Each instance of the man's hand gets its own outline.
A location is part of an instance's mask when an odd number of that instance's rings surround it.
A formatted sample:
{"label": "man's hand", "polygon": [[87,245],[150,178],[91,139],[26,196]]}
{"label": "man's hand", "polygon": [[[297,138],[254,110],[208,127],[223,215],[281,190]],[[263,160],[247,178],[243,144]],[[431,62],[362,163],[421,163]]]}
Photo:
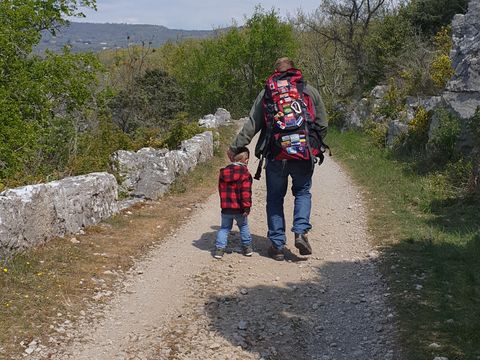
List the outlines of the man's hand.
{"label": "man's hand", "polygon": [[234,160],[235,153],[229,148],[228,147],[227,154],[227,155],[230,161],[233,162]]}
{"label": "man's hand", "polygon": [[243,214],[244,217],[248,217],[248,216],[250,213],[250,208],[245,208]]}

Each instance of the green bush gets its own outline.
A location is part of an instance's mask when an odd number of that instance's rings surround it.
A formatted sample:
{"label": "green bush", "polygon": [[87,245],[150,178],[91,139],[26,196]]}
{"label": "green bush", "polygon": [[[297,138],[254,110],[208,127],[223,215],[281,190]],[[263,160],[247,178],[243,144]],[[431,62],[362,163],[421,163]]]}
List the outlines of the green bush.
{"label": "green bush", "polygon": [[339,105],[335,106],[331,109],[327,109],[328,117],[328,121],[329,127],[332,127],[340,130],[344,127],[347,114],[346,108],[347,107],[342,104],[337,104]]}
{"label": "green bush", "polygon": [[381,148],[385,147],[388,128],[387,124],[383,122],[379,123],[369,120],[364,123],[363,131],[369,136],[372,141],[372,144],[377,147]]}
{"label": "green bush", "polygon": [[412,41],[414,34],[414,29],[406,19],[395,12],[373,22],[369,33],[365,42],[365,50],[368,56],[368,62],[366,78],[367,78],[367,87],[372,88],[376,85],[385,81],[389,75],[398,67],[398,57]]}
{"label": "green bush", "polygon": [[76,134],[82,125],[76,120],[94,102],[98,73],[101,67],[96,58],[90,54],[73,54],[66,48],[60,55],[48,52],[41,57],[33,54],[33,48],[40,41],[43,30],[54,33],[58,26],[65,23],[65,17],[79,15],[77,8],[81,5],[95,7],[95,1],[57,0],[41,1],[31,0],[0,1],[0,75],[0,142],[0,181],[5,185],[11,186],[55,177],[64,171],[70,155],[76,151]]}
{"label": "green bush", "polygon": [[427,147],[430,158],[439,165],[443,165],[455,160],[458,155],[459,155],[456,150],[456,146],[461,128],[459,119],[448,110],[440,108],[436,110],[434,115],[436,119],[437,125],[432,131],[432,135]]}
{"label": "green bush", "polygon": [[196,122],[192,122],[187,120],[187,114],[185,113],[180,114],[174,119],[172,128],[165,138],[163,138],[161,143],[162,147],[166,147],[172,150],[178,148],[183,140],[186,140],[202,132],[206,129],[201,128]]}
{"label": "green bush", "polygon": [[455,192],[460,194],[469,192],[468,190],[470,185],[471,177],[473,170],[473,163],[470,159],[461,158],[457,161],[447,163],[445,171],[445,174],[449,185],[452,186]]}
{"label": "green bush", "polygon": [[385,96],[382,100],[380,106],[377,111],[377,113],[391,119],[395,119],[398,115],[401,110],[403,110],[403,102],[404,96],[402,95],[400,90],[396,83],[395,78],[390,78],[388,82],[389,85],[388,90]]}
{"label": "green bush", "polygon": [[159,69],[151,69],[146,71],[143,75],[135,78],[132,84],[127,84],[127,87],[119,92],[113,99],[110,104],[115,122],[124,132],[132,133],[139,128],[162,128],[168,131],[170,119],[173,119],[177,113],[185,111],[186,107],[186,101],[184,92],[175,79],[164,71]]}
{"label": "green bush", "polygon": [[406,17],[414,27],[418,29],[427,36],[432,36],[440,31],[442,27],[449,26],[455,14],[463,14],[467,11],[468,1],[470,0],[412,0],[407,6],[402,9],[402,15]]}
{"label": "green bush", "polygon": [[429,129],[430,125],[431,115],[422,107],[417,110],[417,111],[413,119],[409,124],[408,134],[406,140],[405,145],[410,152],[415,151],[424,151],[428,140]]}
{"label": "green bush", "polygon": [[93,172],[110,170],[110,158],[113,153],[119,149],[130,150],[135,150],[135,145],[131,139],[106,117],[101,119],[97,128],[77,135],[78,149],[75,155],[72,155],[68,164],[68,173],[71,175],[78,175]]}
{"label": "green bush", "polygon": [[454,75],[454,71],[450,57],[450,52],[452,48],[453,44],[451,36],[451,27],[444,27],[434,36],[434,42],[437,49],[437,55],[432,61],[430,69],[430,77],[437,88],[441,91],[444,89],[447,83],[452,77]]}

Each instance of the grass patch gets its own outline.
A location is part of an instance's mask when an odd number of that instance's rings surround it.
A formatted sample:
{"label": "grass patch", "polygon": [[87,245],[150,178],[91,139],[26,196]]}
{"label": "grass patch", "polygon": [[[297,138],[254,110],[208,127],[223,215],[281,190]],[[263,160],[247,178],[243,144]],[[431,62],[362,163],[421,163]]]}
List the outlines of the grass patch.
{"label": "grass patch", "polygon": [[0,358],[13,358],[19,356],[24,351],[24,347],[20,345],[21,341],[26,345],[33,340],[39,340],[42,345],[55,346],[56,341],[65,340],[64,335],[57,330],[67,322],[67,327],[72,326],[75,322],[95,315],[90,311],[92,304],[105,302],[109,296],[93,301],[93,296],[103,293],[113,292],[135,261],[149,250],[151,246],[160,243],[168,233],[190,217],[192,205],[203,201],[217,189],[217,177],[211,175],[227,162],[225,156],[227,147],[237,129],[236,125],[220,128],[220,142],[213,159],[196,167],[193,171],[177,181],[173,190],[159,201],[136,206],[125,211],[97,226],[88,229],[85,235],[75,236],[75,244],[71,241],[73,236],[63,239],[55,239],[40,247],[12,257],[8,262],[0,260]]}
{"label": "grass patch", "polygon": [[[329,143],[334,150],[336,159],[343,163],[351,175],[366,191],[366,199],[369,210],[369,228],[377,245],[383,248],[382,271],[387,278],[393,293],[393,300],[398,312],[402,343],[406,359],[429,360],[436,356],[445,356],[451,359],[480,360],[480,199],[460,197],[450,190],[443,174],[437,173],[420,175],[412,171],[409,164],[397,161],[391,157],[388,151],[376,148],[367,136],[356,132],[340,133],[333,130],[329,136]],[[440,348],[434,348],[433,343],[439,344]]]}

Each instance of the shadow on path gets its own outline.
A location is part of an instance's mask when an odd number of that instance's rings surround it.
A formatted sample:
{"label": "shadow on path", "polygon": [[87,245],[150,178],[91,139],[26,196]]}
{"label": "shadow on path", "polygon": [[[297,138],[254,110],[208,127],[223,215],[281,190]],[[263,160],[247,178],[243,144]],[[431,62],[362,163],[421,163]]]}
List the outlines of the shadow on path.
{"label": "shadow on path", "polygon": [[[204,251],[208,251],[213,254],[217,232],[220,228],[217,226],[212,226],[211,229],[215,231],[205,233],[198,239],[193,241],[193,245],[199,249]],[[268,249],[272,243],[265,237],[254,234],[252,234],[252,242],[254,253],[256,253],[263,257],[269,258]],[[241,244],[240,233],[233,229],[229,235],[227,247],[226,251],[227,255],[233,253],[241,253]],[[285,258],[293,262],[304,261],[308,260],[308,258],[298,256],[287,248],[285,250]]]}
{"label": "shadow on path", "polygon": [[[390,360],[399,358],[394,351],[393,320],[388,318],[387,308],[384,303],[385,290],[374,274],[374,265],[372,261],[359,262],[328,262],[318,266],[309,266],[309,270],[314,272],[313,279],[307,281],[274,285],[257,286],[244,289],[230,296],[220,295],[211,297],[206,303],[205,312],[210,319],[211,328],[235,346],[241,346],[244,350],[263,358],[284,360],[297,359],[339,360],[344,359],[367,360]],[[282,265],[296,267],[300,265],[291,263]]]}

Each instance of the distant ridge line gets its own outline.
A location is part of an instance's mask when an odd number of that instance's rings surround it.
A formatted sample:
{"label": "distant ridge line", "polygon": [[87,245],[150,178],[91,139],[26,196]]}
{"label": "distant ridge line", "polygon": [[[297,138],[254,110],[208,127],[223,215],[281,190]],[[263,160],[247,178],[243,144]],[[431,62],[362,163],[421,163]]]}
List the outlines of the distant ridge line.
{"label": "distant ridge line", "polygon": [[178,41],[179,39],[194,38],[204,38],[215,35],[216,30],[192,30],[170,29],[162,25],[140,24],[102,23],[78,22],[70,22],[69,26],[60,28],[55,37],[46,31],[43,35],[40,44],[36,47],[36,52],[42,53],[48,49],[52,51],[59,52],[65,45],[69,45],[73,52],[84,52],[91,51],[96,52],[111,49],[125,48],[131,44],[151,43],[151,47],[159,47],[169,41]]}

